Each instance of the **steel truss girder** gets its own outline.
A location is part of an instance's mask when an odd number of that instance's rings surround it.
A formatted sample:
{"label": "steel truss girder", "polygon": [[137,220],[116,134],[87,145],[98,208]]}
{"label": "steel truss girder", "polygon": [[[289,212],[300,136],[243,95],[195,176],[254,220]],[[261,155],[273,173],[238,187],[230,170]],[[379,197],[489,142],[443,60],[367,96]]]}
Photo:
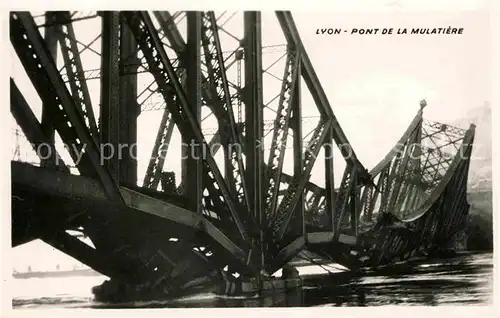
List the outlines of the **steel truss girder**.
{"label": "steel truss girder", "polygon": [[445,128],[446,128],[445,131],[455,136],[460,136],[458,137],[464,138],[465,134],[466,134],[467,130],[449,125],[445,125],[444,124],[426,119],[426,120],[423,121],[423,124],[428,127],[438,131],[442,131],[444,125]]}
{"label": "steel truss girder", "polygon": [[[321,187],[310,181],[307,181],[304,187],[305,193],[312,193],[317,199],[315,205],[318,209],[318,205],[325,195],[325,189]],[[221,143],[220,136],[218,130],[212,137],[208,144],[214,155],[220,150]],[[282,172],[281,177],[281,183],[288,184],[292,182],[293,176],[286,173]],[[284,195],[287,191],[280,190],[278,193],[279,196]],[[299,153],[299,157],[301,156],[302,146],[298,148]],[[243,125],[242,123],[237,127],[241,131]],[[263,169],[267,169],[266,165]],[[246,148],[243,148],[244,153]]]}
{"label": "steel truss girder", "polygon": [[[94,140],[98,141],[98,130],[86,81],[83,67],[78,46],[77,45],[75,34],[72,23],[70,23],[57,26],[58,30],[58,38],[67,75],[71,90],[72,96],[86,123]],[[54,14],[62,16],[69,20],[70,12],[68,11],[54,12]]]}
{"label": "steel truss girder", "polygon": [[[157,132],[155,143],[153,147],[152,152],[143,183],[143,186],[154,189],[157,189],[161,176],[166,156],[168,152],[169,145],[175,124],[174,120],[167,106],[163,111],[162,119]],[[185,88],[186,82],[186,68],[181,68],[179,63],[179,65],[176,72],[181,83]]]}
{"label": "steel truss girder", "polygon": [[[68,91],[40,34],[30,14],[25,12],[10,12],[10,37],[12,44],[35,88],[44,103],[51,106],[46,108],[52,122],[66,146],[81,174],[98,178],[103,185],[111,199],[121,201],[122,199],[116,183],[106,169],[100,165],[101,156],[100,151],[89,132],[81,115],[78,111],[73,99]],[[79,152],[82,156],[80,160],[78,156]]]}
{"label": "steel truss girder", "polygon": [[298,74],[300,57],[300,52],[294,50],[290,48],[288,51],[283,78],[278,108],[275,121],[271,148],[266,171],[267,190],[265,200],[266,212],[266,216],[272,216],[276,208],[279,190],[282,176],[282,172],[287,141],[293,104],[295,96],[296,87],[300,74]]}
{"label": "steel truss girder", "polygon": [[459,150],[465,157],[465,159],[457,154],[449,168],[437,187],[433,191],[425,200],[423,203],[417,206],[419,207],[408,210],[404,216],[404,222],[411,222],[420,218],[424,221],[420,222],[426,222],[430,218],[428,217],[421,218],[426,212],[433,204],[437,204],[436,201],[442,194],[442,193],[449,183],[456,175],[457,170],[459,169],[461,165],[467,165],[470,160],[470,156],[472,149],[472,143],[474,139],[475,131],[475,126],[471,124],[471,126],[465,135]]}
{"label": "steel truss girder", "polygon": [[[149,68],[155,78],[161,92],[167,101],[172,101],[172,106],[171,113],[181,133],[185,136],[192,136],[201,147],[207,147],[207,142],[204,140],[199,123],[193,115],[178,77],[164,49],[149,15],[147,12],[126,12],[123,13],[130,28],[134,34],[137,42],[148,62]],[[226,206],[231,214],[232,219],[241,239],[245,240],[247,235],[238,211],[229,191],[226,183],[220,172],[214,159],[209,152],[203,159],[205,174],[207,178],[205,182],[213,184],[210,191],[213,197],[220,192],[220,197],[214,199],[219,201],[221,206]],[[218,189],[213,186],[217,185]]]}
{"label": "steel truss girder", "polygon": [[[401,194],[401,187],[404,180],[403,180],[408,171],[408,167],[412,162],[409,155],[414,154],[415,149],[413,149],[418,137],[418,133],[422,130],[418,129],[414,133],[409,139],[407,143],[403,159],[400,163],[399,167],[396,168],[396,175],[391,177],[395,179],[399,179],[392,187],[391,192],[391,196],[388,209],[394,213],[400,211],[397,208],[399,204],[398,199]],[[405,182],[403,186],[405,186],[409,183]],[[403,190],[406,191],[406,189]]]}
{"label": "steel truss girder", "polygon": [[[415,154],[416,149],[412,148],[418,140],[418,137],[421,131],[421,118],[420,121],[416,127],[404,142],[402,150],[404,151],[395,155],[394,160],[391,162],[381,171],[379,179],[379,187],[382,188],[382,194],[380,211],[386,213],[396,213],[397,209],[397,198],[400,194],[401,187],[402,183],[405,183],[404,188],[407,184],[404,178],[408,178],[408,165],[419,162],[409,160],[410,153]],[[417,169],[416,164],[410,168],[412,170]],[[370,207],[370,216],[374,207]]]}
{"label": "steel truss girder", "polygon": [[[10,82],[10,89],[11,111],[17,123],[21,128],[35,151],[43,157],[48,157],[47,163],[48,162],[56,164],[58,169],[69,174],[69,170],[57,152],[54,143],[46,137],[39,122],[21,92],[20,92],[13,79],[11,77]],[[48,149],[43,149],[42,146],[49,147]],[[47,153],[42,153],[43,150],[47,150]]]}
{"label": "steel truss girder", "polygon": [[[153,12],[158,21],[163,32],[169,41],[171,46],[180,59],[184,54],[186,45],[176,26],[173,22],[172,17],[168,12],[163,11],[161,12]],[[152,158],[145,177],[145,180],[159,180],[162,169],[163,160],[161,158],[165,157],[166,153],[161,151],[161,145],[157,142],[154,147]],[[209,85],[204,85],[203,94],[203,99],[207,102],[209,107],[211,107],[219,122],[220,123],[224,123],[224,118],[225,112],[219,107],[215,107],[213,106],[220,104],[213,100],[213,94],[209,94]],[[165,137],[169,132],[160,127],[158,133]],[[208,79],[202,76],[202,83],[209,84]],[[314,184],[307,182],[307,188],[311,187],[316,188]],[[284,174],[282,177],[290,179],[289,176]],[[169,125],[161,125],[166,128],[171,126]],[[154,184],[150,185],[154,188],[158,185]],[[168,137],[163,140],[169,140]],[[300,152],[303,147],[300,147]],[[159,140],[157,136],[157,141]]]}
{"label": "steel truss girder", "polygon": [[208,89],[210,93],[212,103],[216,103],[222,111],[223,117],[221,128],[229,133],[222,139],[226,155],[225,159],[226,167],[226,177],[232,189],[238,197],[238,201],[248,208],[247,199],[248,194],[246,189],[245,170],[241,153],[238,147],[233,146],[242,144],[240,136],[237,130],[228,82],[226,76],[226,69],[225,65],[218,33],[218,28],[215,15],[212,11],[202,13],[202,46],[204,51],[205,63],[208,73]]}
{"label": "steel truss girder", "polygon": [[[155,10],[154,14],[164,35],[168,39],[180,62],[178,65],[178,74],[183,74],[186,66],[185,63],[186,44],[173,20],[171,15],[165,11],[159,12]],[[220,100],[216,100],[213,94],[210,94],[210,84],[208,79],[201,73],[202,89],[202,97],[206,105],[211,108],[219,123],[219,126],[226,127],[227,119],[224,123],[225,114],[221,108],[213,107],[220,104]],[[145,180],[159,180],[162,170],[164,162],[164,158],[166,155],[166,151],[161,151],[162,145],[157,142],[154,147],[152,157],[146,173]],[[167,137],[170,124],[166,124],[159,128],[157,136],[157,141],[160,135],[165,136],[164,140],[168,141],[170,137]],[[223,213],[226,209],[221,202],[215,202],[218,211]],[[204,188],[211,192],[213,187],[212,182],[203,180],[204,184],[209,184]],[[212,206],[211,201],[207,198],[203,198],[205,208]],[[184,188],[183,184],[180,185],[178,191]],[[227,143],[226,139],[217,141],[222,141]],[[155,187],[154,183],[150,186]],[[170,117],[169,122],[172,120]]]}
{"label": "steel truss girder", "polygon": [[459,128],[431,121],[426,120],[425,119],[421,138],[422,142],[428,141],[432,142],[432,145],[420,147],[421,151],[426,153],[422,167],[420,168],[424,181],[428,183],[428,188],[432,189],[436,187],[444,176],[444,174],[451,164],[453,160],[453,156],[446,152],[442,152],[442,149],[452,144],[456,151],[458,151],[460,147],[460,143],[464,140],[466,131]]}
{"label": "steel truss girder", "polygon": [[[169,145],[175,124],[169,111],[167,106],[163,111],[162,119],[160,123],[156,137],[155,143],[153,147],[151,157],[146,172],[143,183],[143,186],[154,189],[156,190],[160,181],[166,156],[168,151]],[[158,21],[163,32],[169,40],[178,57],[182,56],[186,45],[174,24],[171,28],[167,22],[171,18],[168,14],[167,21],[163,20],[162,13],[167,14],[169,13],[154,11],[153,13]],[[179,76],[181,83],[184,83],[185,77],[185,69],[182,63],[178,63],[178,67],[177,72]],[[172,37],[178,41],[181,41],[182,47],[176,46],[176,42],[172,40]],[[184,188],[181,183],[180,189]]]}
{"label": "steel truss girder", "polygon": [[310,60],[305,50],[299,34],[292,17],[291,13],[287,11],[276,11],[276,15],[281,26],[288,43],[293,45],[302,52],[301,57],[301,63],[302,76],[322,116],[332,121],[332,132],[333,138],[339,147],[342,154],[346,161],[358,167],[360,174],[366,174],[367,171],[358,159],[350,145],[349,141],[340,126],[334,114],[330,104],[322,87]]}
{"label": "steel truss girder", "polygon": [[40,28],[43,27],[61,26],[75,22],[91,19],[99,17],[99,16],[103,14],[98,12],[96,13],[92,13],[85,16],[75,17],[73,16],[79,11],[73,11],[72,13],[68,12],[68,16],[64,15],[54,21],[44,23],[36,26]]}
{"label": "steel truss girder", "polygon": [[[160,12],[153,12],[163,33],[169,41],[179,60],[180,60],[178,72],[182,73],[182,71],[186,65],[184,60],[186,52],[186,44],[176,26],[168,12],[164,11]],[[210,107],[219,122],[219,126],[225,127],[227,122],[223,119],[225,115],[221,108],[215,106],[220,104],[220,101],[216,100],[213,94],[210,94],[210,86],[209,79],[202,74],[201,77],[202,83],[202,97],[208,107]],[[227,208],[217,198],[221,196],[217,193],[215,196],[205,195],[202,201],[204,212],[208,217],[211,213],[213,209],[217,210],[217,214],[224,218],[224,214]],[[159,179],[161,174],[163,161],[156,159],[154,154],[155,162],[151,161],[145,178]],[[222,141],[217,132],[209,143],[209,149],[215,152],[219,150],[213,148],[214,144],[218,146]],[[218,190],[214,188],[212,181],[207,181],[204,177],[204,187],[210,194],[215,189],[216,193]],[[184,183],[181,183],[177,190],[178,193],[184,193]],[[160,128],[158,134],[164,135],[168,133]],[[157,153],[156,149],[160,148],[160,144],[156,144],[153,153]],[[151,177],[148,171],[154,171],[154,175]],[[160,157],[164,157],[167,153],[162,153]],[[227,143],[227,138],[222,142]],[[214,203],[213,197],[216,199]],[[241,126],[238,130],[240,132]]]}
{"label": "steel truss girder", "polygon": [[[116,202],[110,202],[107,198],[105,190],[99,182],[91,178],[63,173],[63,172],[46,170],[23,163],[12,161],[12,182],[21,186],[32,188],[36,191],[55,197],[60,196],[64,198],[79,198],[112,206],[116,206]],[[210,236],[216,244],[229,253],[239,262],[245,267],[246,256],[243,248],[235,243],[207,220],[200,215],[180,207],[154,198],[135,191],[125,187],[119,187],[128,209],[139,210],[148,215],[155,216],[173,223],[188,227],[195,231],[200,230]],[[120,203],[119,208],[123,207]]]}
{"label": "steel truss girder", "polygon": [[302,196],[304,187],[308,180],[318,154],[325,141],[326,137],[328,136],[330,127],[333,122],[330,120],[321,120],[314,132],[314,134],[309,143],[305,152],[303,163],[303,167],[302,174],[296,175],[295,173],[285,195],[279,206],[275,217],[272,221],[272,226],[274,239],[281,240],[285,234],[289,223],[291,219],[296,205],[300,197]]}
{"label": "steel truss girder", "polygon": [[120,268],[121,270],[117,271],[116,264],[114,264],[114,259],[106,259],[106,253],[101,253],[73,236],[63,231],[57,231],[59,232],[48,234],[43,234],[41,238],[43,241],[66,254],[71,256],[100,273],[107,276],[121,278],[126,280],[128,276],[124,268]]}
{"label": "steel truss girder", "polygon": [[184,52],[186,44],[184,40],[175,23],[173,16],[167,11],[154,11],[153,13],[159,23],[160,26],[167,39],[168,39],[171,45],[173,50],[178,54],[182,54]]}
{"label": "steel truss girder", "polygon": [[[177,30],[176,32],[176,28],[173,24],[169,26],[168,25],[168,29],[170,32],[170,37],[167,32],[165,33],[169,39],[175,51],[182,51],[182,48],[184,44],[182,39],[179,35]],[[160,17],[166,15],[163,13],[155,13],[155,15],[160,16]],[[164,30],[167,29],[164,25]],[[163,19],[164,21],[165,23],[165,19]],[[174,35],[178,34],[177,35],[177,36]],[[168,21],[168,16],[167,19]]]}
{"label": "steel truss girder", "polygon": [[[219,132],[217,131],[212,137],[208,143],[208,148],[212,151],[214,155],[220,150],[221,145],[221,141]],[[181,193],[183,193],[184,185],[185,184],[181,183],[178,188],[178,192]],[[241,129],[241,125],[238,125],[238,129]]]}
{"label": "steel truss girder", "polygon": [[[58,40],[57,29],[54,27],[46,27],[44,34],[44,39],[48,50],[54,60],[54,63],[57,63],[57,52]],[[51,143],[55,143],[55,128],[51,122],[50,115],[47,111],[51,106],[47,104],[42,104],[42,111],[41,120],[42,130]],[[52,12],[45,12],[44,16],[46,22],[50,22],[57,18],[56,14]],[[47,160],[41,160],[41,166],[54,166],[55,162]]]}
{"label": "steel truss girder", "polygon": [[[143,186],[154,189],[156,190],[160,181],[166,156],[168,152],[169,146],[175,123],[167,106],[163,111],[162,119],[157,132],[155,142],[143,182]],[[180,67],[180,62],[177,71],[180,81],[185,87],[186,73],[186,69]]]}
{"label": "steel truss girder", "polygon": [[166,156],[168,151],[169,145],[175,124],[173,121],[167,107],[163,113],[156,137],[151,156],[150,161],[148,165],[143,183],[143,186],[152,189],[157,189],[159,184]]}
{"label": "steel truss girder", "polygon": [[357,180],[357,167],[349,165],[347,165],[344,171],[344,173],[335,203],[335,208],[333,216],[334,234],[334,238],[338,239],[341,231],[341,227],[343,223],[345,211],[349,206],[350,201],[355,200],[353,193],[353,189],[355,189]]}
{"label": "steel truss girder", "polygon": [[[387,211],[390,198],[390,192],[392,188],[389,187],[391,178],[390,177],[391,169],[398,165],[399,157],[404,156],[404,152],[400,145],[405,145],[413,141],[418,144],[419,136],[421,131],[422,115],[422,111],[419,111],[400,139],[386,157],[369,172],[372,180],[378,177],[377,184],[366,179],[366,177],[361,177],[358,181],[363,181],[356,185],[356,191],[360,191],[359,195],[356,193],[356,200],[359,200],[359,204],[355,207],[357,217],[351,221],[356,221],[359,216],[363,215],[363,221],[372,222],[372,214],[379,196],[382,196],[380,208],[380,212]],[[308,196],[308,212],[310,213],[330,211],[326,207],[326,193],[325,189],[315,186],[312,184],[306,187],[307,191],[306,196]],[[343,185],[341,184],[340,188],[335,190],[338,202],[338,197]],[[338,208],[335,213],[337,219],[340,216]],[[403,178],[406,178],[409,170],[405,170]],[[412,167],[411,172],[414,168],[418,168],[416,162]],[[414,154],[419,148],[414,148]],[[338,225],[338,219],[334,222]],[[314,194],[309,197],[309,193]]]}
{"label": "steel truss girder", "polygon": [[[160,26],[162,32],[168,40],[178,59],[179,60],[183,61],[186,49],[186,44],[171,15],[166,11],[155,11],[153,12]],[[222,110],[214,106],[218,105],[219,103],[210,93],[208,79],[202,72],[201,76],[202,88],[202,97],[204,104],[210,108],[216,117],[220,124],[225,116]],[[185,67],[182,62],[178,64],[181,69]]]}

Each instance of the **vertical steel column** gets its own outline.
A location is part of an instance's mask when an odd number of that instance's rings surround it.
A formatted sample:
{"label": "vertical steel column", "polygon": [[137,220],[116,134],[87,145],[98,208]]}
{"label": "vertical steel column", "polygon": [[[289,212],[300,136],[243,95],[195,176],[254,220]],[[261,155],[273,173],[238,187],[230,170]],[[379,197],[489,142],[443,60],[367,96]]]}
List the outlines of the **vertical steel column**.
{"label": "vertical steel column", "polygon": [[[263,231],[264,221],[263,197],[264,193],[262,186],[264,182],[263,177],[264,158],[263,149],[263,103],[262,80],[262,54],[261,31],[261,13],[253,11],[244,12],[244,25],[245,43],[244,47],[245,65],[245,86],[244,91],[245,113],[246,131],[245,135],[246,151],[246,177],[248,193],[248,199],[249,211],[253,212],[259,226],[261,246],[264,246],[264,235]],[[262,248],[261,262],[261,266],[264,266],[264,248]]]}
{"label": "vertical steel column", "polygon": [[[57,32],[59,27],[57,24],[57,13],[52,11],[47,11],[45,14],[45,22],[46,24],[44,38],[48,49],[53,59],[55,64],[57,65],[57,49],[58,37]],[[44,103],[42,106],[42,117],[41,124],[42,130],[44,134],[47,138],[49,142],[53,144],[55,141],[55,129],[50,119],[49,114],[47,110],[48,107],[53,107],[53,105],[49,105]],[[54,160],[56,156],[48,156],[44,153],[40,153],[42,157],[48,159],[41,160],[41,167],[53,167],[56,163]],[[44,152],[47,147],[41,147],[40,150]]]}
{"label": "vertical steel column", "polygon": [[120,134],[120,108],[119,91],[120,87],[119,68],[119,31],[119,12],[104,11],[102,14],[102,42],[101,57],[101,94],[100,113],[101,163],[104,163],[112,177],[116,180],[120,180],[119,169],[119,159],[118,152],[120,148],[119,140]]}
{"label": "vertical steel column", "polygon": [[[302,123],[301,100],[301,83],[302,85],[301,76],[301,61],[297,65],[297,74],[296,83],[292,94],[293,98],[292,102],[292,108],[291,127],[293,131],[293,145],[294,167],[294,175],[300,175],[303,170],[303,142]],[[305,203],[304,201],[305,197],[302,193],[295,208],[293,222],[293,228],[300,229],[300,234],[306,234],[305,226],[304,211]]]}
{"label": "vertical steel column", "polygon": [[360,193],[361,189],[358,185],[357,182],[358,178],[358,174],[356,170],[352,175],[353,181],[352,179],[353,184],[354,182],[351,194],[351,210],[350,221],[352,233],[356,238],[358,236],[359,218],[358,210],[359,212],[361,203],[360,198]]}
{"label": "vertical steel column", "polygon": [[333,149],[334,145],[333,140],[333,126],[329,130],[328,135],[326,139],[327,141],[323,147],[325,156],[325,194],[326,192],[325,201],[325,205],[326,213],[328,217],[328,223],[331,224],[331,231],[334,231],[335,225],[334,225],[335,201],[335,197],[334,170]]}
{"label": "vertical steel column", "polygon": [[119,166],[119,170],[120,182],[136,185],[137,183],[137,118],[140,113],[140,106],[137,101],[137,71],[140,61],[137,56],[137,45],[131,31],[123,20],[120,23],[120,60],[122,73],[120,79],[120,118],[119,141],[123,146]]}
{"label": "vertical steel column", "polygon": [[[190,108],[197,121],[201,123],[201,17],[202,12],[190,11],[187,14],[187,40],[186,49],[183,56],[186,69],[186,90],[188,102]],[[185,188],[184,193],[189,194],[189,199],[190,209],[198,213],[202,213],[202,160],[201,156],[203,153],[201,148],[202,146],[195,141],[194,136],[188,136],[182,135],[184,158],[182,161],[182,182]]]}

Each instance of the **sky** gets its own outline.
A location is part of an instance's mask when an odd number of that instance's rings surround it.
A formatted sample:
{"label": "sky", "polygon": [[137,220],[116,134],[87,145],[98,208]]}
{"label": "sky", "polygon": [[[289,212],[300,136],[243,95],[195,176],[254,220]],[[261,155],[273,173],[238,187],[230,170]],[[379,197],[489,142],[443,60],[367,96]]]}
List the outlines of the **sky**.
{"label": "sky", "polygon": [[[428,105],[425,110],[425,118],[452,123],[463,117],[466,113],[485,104],[490,98],[490,25],[487,12],[399,12],[393,13],[368,12],[364,13],[334,12],[294,12],[293,15],[306,50],[339,122],[361,161],[369,168],[373,167],[389,150],[399,138],[419,109],[420,100],[426,98]],[[55,263],[71,265],[70,259],[40,242],[35,242],[13,249],[14,267],[23,268],[36,262],[40,267],[48,269],[55,268]],[[449,26],[465,29],[461,35],[352,35],[348,32],[337,35],[316,35],[317,28],[339,28],[349,30],[353,28],[445,28]],[[152,147],[161,115],[158,110],[142,113],[138,120],[139,159],[139,178],[142,179]],[[39,117],[41,113],[40,102],[14,53],[12,53],[11,74]],[[285,42],[273,13],[264,13],[263,18],[263,45],[279,45]],[[99,23],[93,22],[75,24],[76,35],[84,42],[90,42],[99,32]],[[268,101],[279,92],[280,82],[265,73],[264,78],[264,102]],[[304,116],[318,116],[316,108],[304,85],[302,105]],[[87,50],[84,57],[84,69],[99,68],[99,56]],[[166,169],[179,172],[178,151],[174,147],[167,158]],[[95,80],[88,83],[96,114],[99,101],[99,81]],[[236,16],[227,25],[227,29],[241,37],[243,32]],[[238,43],[227,36],[220,36],[224,50],[233,50]],[[273,63],[284,51],[264,54],[264,67]],[[321,166],[313,171],[312,179],[322,186],[323,170]],[[281,78],[284,64],[282,60],[269,71]],[[344,166],[340,159],[335,165],[338,184]],[[148,85],[148,75],[140,75],[139,86]],[[204,128],[215,127],[215,121],[210,118],[202,124]],[[273,119],[273,112],[265,110],[265,119]],[[305,124],[304,133],[313,128],[314,124]],[[232,68],[230,77],[234,80],[236,69]],[[98,51],[100,45],[98,40],[93,47]],[[287,164],[284,171],[290,171],[291,165]],[[37,256],[43,251],[43,260]]]}

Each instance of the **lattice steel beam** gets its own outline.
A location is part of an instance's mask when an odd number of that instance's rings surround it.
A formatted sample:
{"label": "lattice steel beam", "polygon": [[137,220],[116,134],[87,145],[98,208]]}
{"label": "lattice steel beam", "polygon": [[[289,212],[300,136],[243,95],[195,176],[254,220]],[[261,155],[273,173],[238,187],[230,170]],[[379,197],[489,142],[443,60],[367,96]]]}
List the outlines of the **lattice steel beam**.
{"label": "lattice steel beam", "polygon": [[16,52],[43,102],[52,105],[49,111],[51,119],[61,138],[68,147],[69,152],[82,175],[92,176],[100,180],[111,199],[121,201],[122,199],[115,181],[104,167],[100,166],[101,155],[99,150],[88,130],[85,123],[64,83],[44,42],[30,14],[25,12],[10,12],[10,38]]}
{"label": "lattice steel beam", "polygon": [[54,164],[51,168],[57,168],[62,171],[69,173],[69,170],[57,152],[53,141],[46,137],[39,122],[21,92],[20,92],[13,79],[11,77],[10,82],[10,94],[11,112],[17,123],[21,128],[37,154],[42,158],[48,158],[47,162]]}
{"label": "lattice steel beam", "polygon": [[287,11],[277,11],[276,14],[284,33],[288,43],[292,43],[298,49],[302,50],[301,58],[302,66],[302,76],[322,116],[332,121],[333,138],[339,147],[344,158],[350,163],[359,167],[359,172],[362,174],[367,171],[358,159],[351,147],[346,147],[350,144],[335,116],[317,75],[305,50],[299,34],[294,22],[291,13]]}
{"label": "lattice steel beam", "polygon": [[[87,85],[80,55],[72,23],[69,23],[58,27],[58,39],[60,44],[62,55],[71,92],[79,111],[81,112],[93,138],[97,141],[98,139],[98,130]],[[56,12],[55,14],[65,17],[69,19],[70,11]]]}
{"label": "lattice steel beam", "polygon": [[[50,115],[48,110],[52,105],[44,103],[42,105],[42,116],[41,121],[42,129],[45,135],[51,143],[55,143],[55,129],[50,119]],[[47,48],[55,63],[57,63],[57,46],[58,40],[57,27],[53,26],[52,27],[48,26],[45,30],[44,39],[46,43]],[[48,22],[54,21],[58,16],[53,12],[49,11],[45,13],[45,21]],[[41,160],[41,166],[49,165],[47,166],[52,166],[56,163],[51,161],[55,158],[49,159]]]}
{"label": "lattice steel beam", "polygon": [[173,49],[178,55],[183,53],[186,47],[186,43],[183,38],[177,27],[174,17],[167,11],[154,11],[153,13],[159,24],[161,29],[169,41]]}
{"label": "lattice steel beam", "polygon": [[143,183],[143,186],[148,188],[155,189],[158,187],[165,160],[167,154],[175,124],[172,119],[169,110],[165,109],[159,126],[152,152]]}
{"label": "lattice steel beam", "polygon": [[230,185],[237,195],[239,202],[248,207],[245,177],[245,170],[240,149],[234,145],[242,145],[240,135],[236,128],[236,122],[234,114],[224,62],[221,45],[219,38],[217,24],[215,16],[213,12],[205,12],[203,15],[202,33],[201,37],[205,60],[205,64],[208,72],[208,85],[212,98],[211,102],[216,102],[219,106],[223,115],[222,121],[224,124],[222,129],[227,130],[228,134],[223,139],[226,156],[229,160],[225,159],[226,165],[226,177]]}
{"label": "lattice steel beam", "polygon": [[75,11],[74,12],[68,15],[64,15],[60,17],[55,20],[49,21],[44,22],[46,23],[39,24],[36,26],[40,28],[45,27],[61,26],[73,23],[74,22],[82,21],[91,19],[99,17],[101,15],[98,13],[93,13],[91,12],[84,16],[82,16],[76,17],[75,14],[79,12]]}
{"label": "lattice steel beam", "polygon": [[333,222],[334,226],[333,230],[335,239],[339,238],[344,217],[345,211],[348,207],[349,201],[352,197],[352,192],[355,186],[357,180],[356,179],[357,168],[351,165],[347,165],[344,171],[344,173],[335,203],[335,208],[333,216]]}
{"label": "lattice steel beam", "polygon": [[[190,135],[203,147],[207,147],[207,144],[203,137],[200,126],[189,107],[188,102],[177,75],[165,51],[152,22],[147,12],[124,12],[126,20],[147,60],[150,70],[154,76],[159,87],[165,99],[173,101],[171,113],[181,133],[186,136]],[[216,200],[223,200],[222,205],[227,207],[230,212],[238,233],[243,240],[247,235],[233,199],[212,155],[208,153],[204,158],[205,173],[207,178],[206,182],[212,184],[211,194],[215,196],[217,192],[221,194]],[[218,189],[213,187],[214,183],[218,185]]]}
{"label": "lattice steel beam", "polygon": [[265,200],[266,212],[266,216],[272,216],[277,206],[278,193],[280,186],[283,166],[286,146],[287,142],[293,103],[295,98],[294,94],[296,90],[295,88],[300,77],[299,70],[300,52],[290,49],[287,55],[280,96],[274,127],[271,148],[266,171],[266,195]]}
{"label": "lattice steel beam", "polygon": [[303,191],[304,187],[308,180],[318,154],[329,132],[330,126],[333,123],[329,120],[325,121],[321,120],[316,129],[313,136],[310,141],[304,155],[304,166],[301,174],[294,176],[287,190],[287,192],[280,204],[275,217],[272,222],[273,236],[278,240],[282,239],[287,229],[289,221],[292,217],[295,207]]}

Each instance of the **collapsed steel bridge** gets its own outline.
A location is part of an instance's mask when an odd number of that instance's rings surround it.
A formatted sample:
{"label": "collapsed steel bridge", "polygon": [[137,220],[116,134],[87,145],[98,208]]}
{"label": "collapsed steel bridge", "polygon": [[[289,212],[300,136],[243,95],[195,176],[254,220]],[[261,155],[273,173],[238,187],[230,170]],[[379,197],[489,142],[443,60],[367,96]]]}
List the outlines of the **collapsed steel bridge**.
{"label": "collapsed steel bridge", "polygon": [[[338,122],[302,42],[291,14],[287,12],[274,13],[286,44],[274,46],[282,53],[280,83],[270,102],[264,101],[268,85],[262,79],[269,71],[262,58],[268,48],[262,44],[264,29],[260,12],[242,12],[240,24],[241,39],[231,33],[226,23],[235,16],[225,12],[99,12],[89,13],[58,11],[36,15],[26,12],[10,12],[10,38],[12,46],[43,105],[40,121],[13,78],[10,82],[12,115],[34,149],[46,149],[38,165],[12,161],[12,243],[14,247],[38,238],[111,278],[112,282],[130,289],[176,295],[216,285],[226,293],[242,287],[240,282],[249,282],[258,289],[300,252],[306,250],[353,269],[391,264],[423,252],[446,248],[465,224],[469,208],[466,198],[466,184],[474,133],[474,125],[466,130],[422,119],[425,102],[394,148],[371,171],[361,163]],[[162,115],[142,186],[138,186],[136,153],[126,151],[122,158],[110,156],[103,144],[116,146],[137,143],[137,117],[151,109]],[[175,129],[184,143],[181,175],[178,182],[165,159]],[[73,25],[88,18],[101,20],[100,33],[90,44],[78,39]],[[93,69],[84,68],[83,52],[93,50],[91,44],[100,41],[100,66]],[[318,116],[305,119],[301,102],[306,90],[312,98]],[[324,166],[324,186],[313,182],[310,177],[314,166]],[[92,101],[89,83],[94,79],[100,80],[99,107]],[[346,161],[339,186],[334,184],[334,160]],[[62,159],[61,148],[55,141],[56,132],[65,145],[74,169]],[[141,91],[138,87],[139,74],[149,74],[151,82]],[[224,50],[223,35],[238,39],[230,51]],[[204,126],[205,112],[214,118],[217,128],[210,130]],[[306,119],[316,124],[308,135],[303,130]],[[271,138],[268,149],[261,146],[267,134]],[[271,119],[264,116],[266,108],[273,110]],[[291,168],[287,173],[285,157]],[[201,154],[205,146],[212,150]],[[100,158],[109,158],[101,165]],[[90,245],[81,237],[90,238]]]}

